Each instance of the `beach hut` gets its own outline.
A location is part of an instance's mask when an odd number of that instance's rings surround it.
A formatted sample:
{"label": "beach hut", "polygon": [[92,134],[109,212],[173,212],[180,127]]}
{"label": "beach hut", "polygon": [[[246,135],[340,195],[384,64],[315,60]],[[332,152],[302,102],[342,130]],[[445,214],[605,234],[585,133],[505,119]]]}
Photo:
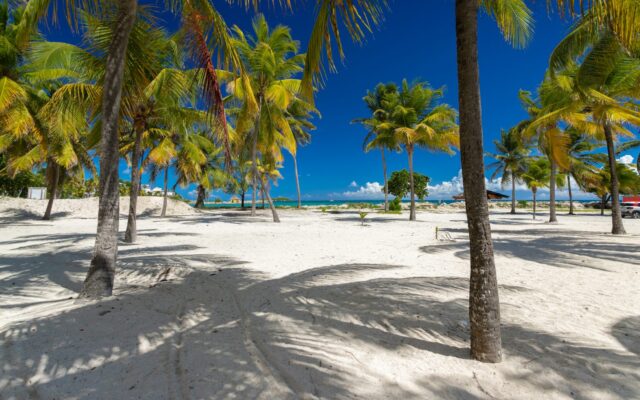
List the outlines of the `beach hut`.
{"label": "beach hut", "polygon": [[[509,196],[496,192],[489,190],[486,191],[487,195],[487,199],[490,200],[501,200],[507,198],[509,198]],[[454,200],[464,201],[464,194],[462,193],[454,196],[453,197]]]}
{"label": "beach hut", "polygon": [[240,203],[240,199],[238,197],[234,196],[232,196],[229,201],[229,203],[234,204],[238,204]]}

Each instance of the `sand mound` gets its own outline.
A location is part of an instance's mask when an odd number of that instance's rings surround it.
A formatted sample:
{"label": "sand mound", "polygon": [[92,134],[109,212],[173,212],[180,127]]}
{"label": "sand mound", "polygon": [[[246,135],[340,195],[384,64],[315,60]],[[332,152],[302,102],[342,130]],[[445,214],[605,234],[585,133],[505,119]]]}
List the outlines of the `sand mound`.
{"label": "sand mound", "polygon": [[[47,204],[47,200],[36,200],[20,198],[0,197],[0,214],[4,217],[10,217],[22,219],[39,218],[44,214]],[[53,217],[84,218],[89,218],[96,219],[98,211],[98,197],[81,199],[56,199],[53,206]],[[159,216],[162,206],[163,197],[144,196],[138,197],[137,211],[138,215],[143,217],[148,216]],[[167,207],[167,216],[184,215],[191,215],[197,213],[196,210],[184,202],[169,199]],[[120,215],[125,217],[128,213],[129,201],[129,197],[120,197]]]}

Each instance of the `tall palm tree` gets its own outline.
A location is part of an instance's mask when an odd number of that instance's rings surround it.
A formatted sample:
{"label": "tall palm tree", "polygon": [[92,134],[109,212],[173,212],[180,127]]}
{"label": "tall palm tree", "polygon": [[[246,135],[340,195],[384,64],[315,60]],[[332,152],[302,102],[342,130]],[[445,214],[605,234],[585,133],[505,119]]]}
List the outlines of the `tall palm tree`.
{"label": "tall palm tree", "polygon": [[526,168],[527,158],[529,151],[522,141],[519,127],[515,127],[507,131],[501,131],[501,139],[493,141],[497,151],[495,154],[488,153],[487,155],[497,160],[488,166],[489,169],[495,169],[490,179],[492,180],[500,175],[502,186],[510,182],[512,191],[511,202],[511,214],[516,214],[516,182],[521,179],[522,175]]}
{"label": "tall palm tree", "polygon": [[310,143],[311,139],[311,135],[309,131],[314,130],[316,127],[310,120],[314,112],[318,114],[317,110],[308,103],[297,98],[289,107],[287,114],[288,114],[288,120],[296,142],[295,151],[292,155],[294,163],[294,170],[297,193],[297,208],[300,209],[302,205],[301,194],[298,170],[297,152],[298,146],[304,146]]}
{"label": "tall palm tree", "polygon": [[263,15],[257,15],[253,22],[253,36],[246,36],[239,27],[234,26],[234,45],[237,49],[245,71],[249,76],[250,87],[257,103],[257,108],[253,109],[247,99],[245,87],[237,80],[229,84],[232,94],[243,103],[237,117],[236,130],[240,135],[251,135],[252,147],[252,163],[254,170],[252,197],[252,215],[256,215],[256,199],[258,182],[262,181],[258,169],[259,156],[264,158],[266,153],[275,152],[268,157],[273,157],[275,163],[279,165],[282,161],[281,148],[285,148],[293,155],[296,150],[296,141],[288,119],[287,110],[296,99],[300,86],[300,80],[292,77],[303,71],[304,54],[298,54],[299,44],[291,38],[290,28],[280,25],[270,29]]}
{"label": "tall palm tree", "polygon": [[411,205],[410,214],[410,221],[416,221],[415,202],[415,193],[413,173],[413,157],[415,149],[419,147],[432,151],[439,151],[452,154],[459,145],[458,127],[456,123],[457,112],[447,104],[439,104],[443,94],[442,89],[433,89],[425,82],[417,82],[411,85],[404,79],[398,92],[389,94],[382,102],[392,111],[389,120],[379,125],[379,129],[393,132],[396,143],[403,146],[407,152],[408,160]]}
{"label": "tall palm tree", "polygon": [[388,200],[388,180],[385,154],[385,150],[398,150],[398,145],[395,136],[389,129],[383,129],[382,125],[390,120],[392,111],[389,107],[392,103],[383,101],[390,96],[397,93],[398,89],[396,83],[379,83],[375,88],[373,92],[368,91],[363,99],[368,108],[371,113],[371,117],[354,120],[354,122],[359,122],[370,130],[364,140],[364,150],[368,152],[374,148],[380,149],[383,170],[384,188],[384,210],[389,211]]}

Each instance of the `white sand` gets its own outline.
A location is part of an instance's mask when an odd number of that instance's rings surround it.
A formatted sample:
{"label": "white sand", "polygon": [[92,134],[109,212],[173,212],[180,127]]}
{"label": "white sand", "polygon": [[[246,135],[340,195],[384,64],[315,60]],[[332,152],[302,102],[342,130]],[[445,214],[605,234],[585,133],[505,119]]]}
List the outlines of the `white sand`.
{"label": "white sand", "polygon": [[[115,296],[98,303],[74,301],[87,268],[94,240],[95,220],[64,217],[49,222],[17,217],[0,205],[0,321],[1,399],[278,399],[311,398],[336,399],[640,399],[640,220],[625,220],[628,236],[609,236],[610,218],[595,215],[561,216],[557,226],[530,220],[528,215],[513,216],[496,211],[492,215],[502,310],[504,362],[493,366],[470,360],[468,353],[467,302],[468,258],[464,212],[418,213],[419,222],[409,223],[405,216],[369,214],[367,226],[361,227],[356,213],[325,214],[315,211],[282,211],[283,224],[270,224],[268,211],[255,220],[241,212],[218,212],[163,219],[147,217],[139,219],[140,239],[137,245],[121,246]],[[433,238],[436,225],[456,240],[442,243]]]}

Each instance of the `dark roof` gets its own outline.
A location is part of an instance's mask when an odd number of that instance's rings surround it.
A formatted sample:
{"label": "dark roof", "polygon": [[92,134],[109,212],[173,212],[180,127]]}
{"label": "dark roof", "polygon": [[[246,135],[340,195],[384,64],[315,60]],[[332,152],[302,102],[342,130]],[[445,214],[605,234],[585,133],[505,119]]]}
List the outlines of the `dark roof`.
{"label": "dark roof", "polygon": [[[489,190],[486,191],[487,195],[487,199],[501,199],[508,198],[509,196],[496,192]],[[453,199],[458,200],[464,200],[464,195],[465,194],[461,193],[453,196]]]}

